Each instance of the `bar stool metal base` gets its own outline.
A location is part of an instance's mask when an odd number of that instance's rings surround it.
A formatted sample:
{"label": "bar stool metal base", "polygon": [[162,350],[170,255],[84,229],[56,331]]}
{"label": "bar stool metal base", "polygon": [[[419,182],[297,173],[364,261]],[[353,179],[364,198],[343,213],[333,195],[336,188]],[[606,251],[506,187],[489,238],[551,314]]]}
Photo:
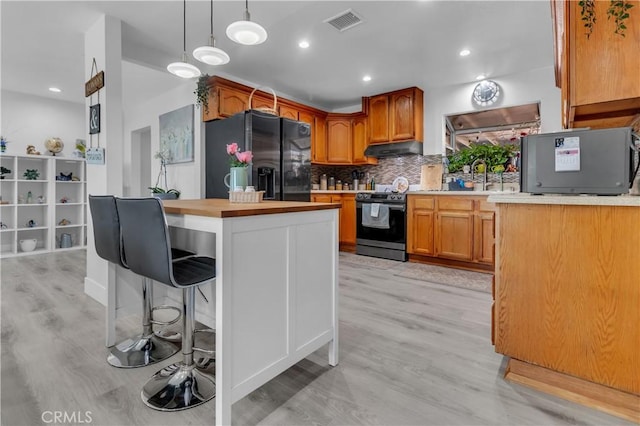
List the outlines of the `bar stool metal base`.
{"label": "bar stool metal base", "polygon": [[207,368],[197,367],[197,363],[188,366],[181,362],[166,367],[156,373],[143,387],[141,396],[144,403],[151,408],[162,411],[179,411],[200,405],[214,398],[216,394],[215,379],[215,362],[207,364]]}
{"label": "bar stool metal base", "polygon": [[180,349],[179,345],[169,341],[164,340],[152,334],[148,336],[140,335],[132,339],[127,339],[111,348],[107,360],[110,365],[119,368],[133,368],[146,366],[166,359],[177,353]]}

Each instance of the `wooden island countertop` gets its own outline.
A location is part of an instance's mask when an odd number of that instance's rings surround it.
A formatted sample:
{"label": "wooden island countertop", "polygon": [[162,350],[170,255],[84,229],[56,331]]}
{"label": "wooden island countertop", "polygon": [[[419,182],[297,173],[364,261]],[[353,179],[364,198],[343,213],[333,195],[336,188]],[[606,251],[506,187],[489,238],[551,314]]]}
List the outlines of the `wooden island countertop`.
{"label": "wooden island countertop", "polygon": [[191,215],[224,218],[249,216],[299,212],[341,208],[341,204],[337,203],[302,202],[290,201],[265,201],[258,203],[232,203],[227,199],[203,199],[179,200],[162,200],[166,214],[170,214]]}

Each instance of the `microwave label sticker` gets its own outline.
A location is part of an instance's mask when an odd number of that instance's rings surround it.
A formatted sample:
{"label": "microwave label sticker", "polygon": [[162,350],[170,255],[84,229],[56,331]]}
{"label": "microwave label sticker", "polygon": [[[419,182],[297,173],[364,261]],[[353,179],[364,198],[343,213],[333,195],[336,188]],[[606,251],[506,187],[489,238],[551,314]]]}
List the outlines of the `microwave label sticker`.
{"label": "microwave label sticker", "polygon": [[580,144],[579,137],[564,137],[555,139],[555,172],[576,171],[580,171]]}

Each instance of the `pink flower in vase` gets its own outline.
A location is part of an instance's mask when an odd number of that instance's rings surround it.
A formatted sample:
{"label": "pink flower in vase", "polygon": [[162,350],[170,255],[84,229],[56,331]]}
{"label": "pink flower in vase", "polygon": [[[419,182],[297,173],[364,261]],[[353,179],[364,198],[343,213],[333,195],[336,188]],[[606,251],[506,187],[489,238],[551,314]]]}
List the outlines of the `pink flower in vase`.
{"label": "pink flower in vase", "polygon": [[227,153],[232,156],[236,154],[238,151],[238,144],[234,142],[235,143],[229,144],[227,144],[226,147]]}
{"label": "pink flower in vase", "polygon": [[247,165],[251,162],[252,158],[252,152],[250,151],[247,151],[243,152],[238,152],[236,153],[236,157],[238,161]]}
{"label": "pink flower in vase", "polygon": [[242,152],[239,148],[237,143],[234,143],[226,145],[227,152],[230,157],[230,167],[244,167],[248,166],[251,162],[253,156],[251,151]]}

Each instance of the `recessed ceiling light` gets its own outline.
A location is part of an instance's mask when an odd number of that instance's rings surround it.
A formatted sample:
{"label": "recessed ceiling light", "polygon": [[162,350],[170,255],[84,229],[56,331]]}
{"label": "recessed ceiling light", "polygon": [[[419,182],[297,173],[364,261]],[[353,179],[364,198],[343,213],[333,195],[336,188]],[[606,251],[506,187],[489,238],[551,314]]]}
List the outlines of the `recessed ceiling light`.
{"label": "recessed ceiling light", "polygon": [[476,79],[477,80],[483,80],[487,77],[483,74],[481,74],[477,76]]}
{"label": "recessed ceiling light", "polygon": [[309,47],[310,45],[308,41],[304,40],[302,41],[300,41],[298,45],[300,46],[298,47],[305,49]]}
{"label": "recessed ceiling light", "polygon": [[62,90],[56,87],[50,87],[48,90],[55,93],[60,93],[61,91]]}
{"label": "recessed ceiling light", "polygon": [[363,76],[362,80],[366,82],[371,81],[372,78],[370,77],[372,76],[366,75],[364,76]]}
{"label": "recessed ceiling light", "polygon": [[459,52],[459,55],[465,57],[463,56],[467,56],[471,53],[469,49],[464,49]]}

